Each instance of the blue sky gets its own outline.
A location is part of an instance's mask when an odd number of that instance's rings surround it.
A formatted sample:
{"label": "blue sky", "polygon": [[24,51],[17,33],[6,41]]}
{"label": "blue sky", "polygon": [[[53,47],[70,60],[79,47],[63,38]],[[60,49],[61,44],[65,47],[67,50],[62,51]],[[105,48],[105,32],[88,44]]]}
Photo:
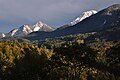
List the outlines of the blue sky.
{"label": "blue sky", "polygon": [[113,4],[120,4],[120,0],[0,0],[0,32],[9,32],[11,29],[20,27],[21,25],[26,24],[33,24],[38,21],[42,21],[46,23],[51,26],[58,27],[65,24],[70,22],[81,14],[82,12],[93,9],[98,10],[98,11],[103,9]]}

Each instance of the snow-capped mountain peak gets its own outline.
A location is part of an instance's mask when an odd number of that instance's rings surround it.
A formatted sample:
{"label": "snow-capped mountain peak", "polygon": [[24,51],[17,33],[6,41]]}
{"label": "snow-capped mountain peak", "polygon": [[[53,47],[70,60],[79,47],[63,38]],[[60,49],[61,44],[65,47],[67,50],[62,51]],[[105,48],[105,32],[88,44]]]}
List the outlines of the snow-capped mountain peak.
{"label": "snow-capped mountain peak", "polygon": [[16,36],[14,37],[19,36],[24,36],[32,32],[39,31],[51,31],[55,30],[51,28],[51,27],[44,23],[40,21],[39,21],[33,25],[29,26],[31,25],[26,25],[26,24],[16,29],[11,30],[7,35],[8,37],[12,36],[12,37]]}
{"label": "snow-capped mountain peak", "polygon": [[53,31],[53,29],[51,27],[44,23],[40,21],[37,22],[37,23],[32,26],[34,32],[37,31]]}
{"label": "snow-capped mountain peak", "polygon": [[36,26],[39,26],[41,27],[45,24],[43,22],[39,21],[36,23]]}
{"label": "snow-capped mountain peak", "polygon": [[98,13],[96,12],[98,11],[93,10],[84,12],[83,13],[81,16],[80,22],[81,21],[86,18],[91,16],[92,15]]}
{"label": "snow-capped mountain peak", "polygon": [[35,24],[34,24],[32,28],[33,28],[33,31],[39,31],[42,27],[42,26],[45,24],[40,21],[39,21]]}
{"label": "snow-capped mountain peak", "polygon": [[92,10],[84,12],[83,13],[69,24],[74,25],[87,18],[97,13],[97,11],[95,10]]}

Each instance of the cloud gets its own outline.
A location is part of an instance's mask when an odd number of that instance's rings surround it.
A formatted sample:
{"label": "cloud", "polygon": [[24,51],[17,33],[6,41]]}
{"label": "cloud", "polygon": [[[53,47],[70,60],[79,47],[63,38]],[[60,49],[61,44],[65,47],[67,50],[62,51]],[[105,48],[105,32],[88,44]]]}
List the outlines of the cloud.
{"label": "cloud", "polygon": [[52,26],[59,26],[69,22],[78,16],[84,11],[88,10],[93,9],[99,10],[104,8],[112,4],[116,3],[120,3],[120,1],[118,0],[83,0],[85,1],[81,0],[28,0],[0,0],[0,32],[3,31],[4,26],[9,28],[5,31],[7,31],[13,28],[14,26],[18,27],[24,24],[31,24],[39,20],[43,21],[43,22],[47,23]]}

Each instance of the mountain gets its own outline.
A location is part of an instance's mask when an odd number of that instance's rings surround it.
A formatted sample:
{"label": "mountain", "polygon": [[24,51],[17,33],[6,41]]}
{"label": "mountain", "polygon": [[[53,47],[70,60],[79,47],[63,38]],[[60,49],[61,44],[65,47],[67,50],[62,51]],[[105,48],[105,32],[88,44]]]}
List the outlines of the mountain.
{"label": "mountain", "polygon": [[70,26],[72,26],[76,24],[89,17],[97,13],[97,11],[95,10],[88,10],[90,11],[83,12],[81,15],[71,22],[69,23],[71,24],[67,24],[62,26],[56,29],[59,30],[66,28]]}
{"label": "mountain", "polygon": [[87,18],[72,26],[69,26],[59,29],[56,30],[51,32],[46,32],[42,31],[42,32],[40,31],[31,33],[27,36],[25,37],[28,39],[39,39],[52,38],[62,36],[76,34],[83,33],[96,32],[100,32],[104,30],[106,30],[112,26],[110,25],[118,24],[119,26],[120,22],[120,4],[116,4],[114,5],[113,5],[100,11],[97,13]]}
{"label": "mountain", "polygon": [[7,35],[7,37],[15,37],[24,36],[32,32],[40,31],[44,31],[49,32],[55,30],[46,24],[40,21],[39,20],[36,24],[32,25],[24,25],[18,28],[16,28],[10,31]]}
{"label": "mountain", "polygon": [[40,21],[38,22],[32,26],[32,29],[35,33],[35,31],[44,31],[49,32],[55,30],[53,28],[44,23]]}
{"label": "mountain", "polygon": [[77,24],[66,28],[62,30],[61,31],[61,32],[65,32],[66,35],[67,33],[66,32],[70,33],[68,34],[81,33],[92,32],[96,32],[109,28],[111,25],[117,23],[115,24],[119,24],[120,18],[120,4],[116,4],[114,5],[113,5],[105,9],[98,12],[98,13],[87,18]]}
{"label": "mountain", "polygon": [[70,23],[70,25],[74,25],[87,18],[97,13],[97,11],[95,10],[92,10],[84,12],[82,14]]}

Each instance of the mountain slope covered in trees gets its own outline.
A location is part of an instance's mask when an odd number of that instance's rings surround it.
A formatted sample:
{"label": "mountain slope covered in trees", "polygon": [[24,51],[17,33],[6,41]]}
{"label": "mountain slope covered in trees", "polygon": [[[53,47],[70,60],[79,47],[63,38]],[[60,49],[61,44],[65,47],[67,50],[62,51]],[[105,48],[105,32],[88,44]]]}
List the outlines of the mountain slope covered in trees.
{"label": "mountain slope covered in trees", "polygon": [[61,47],[55,48],[53,50],[49,50],[44,47],[39,47],[35,46],[28,42],[20,43],[17,41],[1,41],[0,44],[0,79],[3,80],[52,80],[50,79],[55,80],[67,80],[65,79],[71,80],[75,79],[80,80],[118,80],[120,79],[120,75],[119,73],[120,69],[119,62],[120,64],[119,52],[120,48],[119,45],[120,43],[119,43],[113,47],[110,48],[106,50],[104,57],[100,58],[101,54],[100,56],[99,52],[89,46],[86,45],[86,43],[80,43],[82,44],[75,42],[70,44],[68,43],[63,44]]}

